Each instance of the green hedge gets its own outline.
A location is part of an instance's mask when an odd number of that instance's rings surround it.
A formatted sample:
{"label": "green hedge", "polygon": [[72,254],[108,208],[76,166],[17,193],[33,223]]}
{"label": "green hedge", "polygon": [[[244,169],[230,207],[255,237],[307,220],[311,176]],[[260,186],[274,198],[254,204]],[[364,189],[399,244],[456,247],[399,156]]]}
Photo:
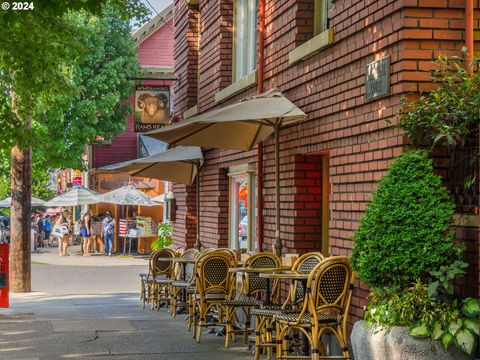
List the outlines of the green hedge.
{"label": "green hedge", "polygon": [[455,207],[441,181],[440,177],[433,174],[432,161],[426,152],[417,150],[405,153],[396,159],[380,182],[353,238],[355,244],[351,257],[352,265],[362,281],[373,287],[398,286],[403,289],[409,286],[417,280],[426,281],[430,271],[437,270],[440,266],[461,258],[463,247],[453,242],[454,232],[450,231]]}

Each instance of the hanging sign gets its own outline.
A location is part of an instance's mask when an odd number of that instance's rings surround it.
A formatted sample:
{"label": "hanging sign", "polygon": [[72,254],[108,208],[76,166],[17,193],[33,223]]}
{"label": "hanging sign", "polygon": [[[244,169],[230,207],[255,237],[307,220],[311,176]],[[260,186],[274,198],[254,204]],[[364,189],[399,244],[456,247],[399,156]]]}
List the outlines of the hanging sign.
{"label": "hanging sign", "polygon": [[135,89],[135,108],[134,112],[135,124],[135,132],[146,132],[160,128],[170,123],[170,93],[169,86],[149,85],[138,85]]}
{"label": "hanging sign", "polygon": [[365,88],[365,100],[370,101],[389,94],[390,88],[390,56],[385,57],[371,63],[367,64],[365,68],[366,73],[365,80],[366,87]]}

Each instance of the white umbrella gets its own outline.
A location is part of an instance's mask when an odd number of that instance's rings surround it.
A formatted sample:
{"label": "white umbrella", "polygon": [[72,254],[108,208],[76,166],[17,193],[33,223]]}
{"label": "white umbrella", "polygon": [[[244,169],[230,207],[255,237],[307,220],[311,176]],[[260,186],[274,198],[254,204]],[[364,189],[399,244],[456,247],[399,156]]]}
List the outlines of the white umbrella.
{"label": "white umbrella", "polygon": [[52,199],[44,205],[50,207],[71,206],[86,205],[98,203],[98,199],[100,194],[94,191],[85,188],[81,186],[75,186],[70,190]]}
{"label": "white umbrella", "polygon": [[[35,207],[38,206],[44,206],[46,202],[43,200],[36,198],[32,196],[31,199],[31,206]],[[11,207],[11,203],[12,199],[11,197],[8,197],[0,201],[0,207],[2,208],[6,208]]]}
{"label": "white umbrella", "polygon": [[131,185],[127,185],[101,195],[98,200],[99,202],[116,204],[121,205],[153,206],[158,206],[158,204],[149,196]]}

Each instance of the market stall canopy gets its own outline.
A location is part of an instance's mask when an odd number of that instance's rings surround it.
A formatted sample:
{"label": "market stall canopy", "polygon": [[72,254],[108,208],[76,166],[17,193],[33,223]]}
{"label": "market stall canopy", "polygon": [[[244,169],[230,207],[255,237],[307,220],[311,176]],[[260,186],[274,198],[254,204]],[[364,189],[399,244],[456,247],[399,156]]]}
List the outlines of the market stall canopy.
{"label": "market stall canopy", "polygon": [[[40,206],[44,206],[46,202],[43,200],[36,198],[32,196],[31,201],[31,206],[34,207]],[[12,199],[11,197],[8,197],[0,201],[0,208],[7,208],[11,207],[11,203]]]}
{"label": "market stall canopy", "polygon": [[233,104],[192,117],[173,125],[146,133],[147,135],[174,145],[185,145],[200,146],[210,148],[221,148],[249,151],[257,144],[273,133],[277,128],[298,122],[306,119],[307,115],[291,102],[277,88],[267,92],[238,103]]}
{"label": "market stall canopy", "polygon": [[189,185],[193,183],[198,172],[198,168],[203,164],[203,155],[200,147],[184,146],[180,146],[146,157],[128,161],[103,167],[98,170],[119,172],[127,174],[131,176],[138,176],[175,182]]}
{"label": "market stall canopy", "polygon": [[110,203],[120,205],[126,205],[149,206],[158,206],[159,204],[153,201],[151,197],[141,191],[136,189],[133,185],[126,185],[114,190],[104,194],[100,195],[99,202],[106,203]]}
{"label": "market stall canopy", "polygon": [[81,186],[74,186],[72,189],[52,199],[45,204],[46,207],[72,206],[86,205],[98,203],[99,196],[100,194],[94,191],[85,188]]}

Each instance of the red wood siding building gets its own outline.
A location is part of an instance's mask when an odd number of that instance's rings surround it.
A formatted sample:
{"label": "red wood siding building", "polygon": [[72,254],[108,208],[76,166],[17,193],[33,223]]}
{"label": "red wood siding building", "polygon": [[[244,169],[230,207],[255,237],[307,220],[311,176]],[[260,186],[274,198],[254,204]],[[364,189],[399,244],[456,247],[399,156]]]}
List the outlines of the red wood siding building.
{"label": "red wood siding building", "polygon": [[[162,76],[171,77],[173,70],[174,61],[173,54],[174,30],[173,23],[173,4],[153,18],[146,24],[132,35],[138,47],[138,59],[140,66],[149,73],[152,77],[162,75]],[[111,143],[106,145],[93,147],[91,154],[91,162],[93,169],[107,165],[134,159],[138,157],[138,137],[134,127],[134,119],[133,114],[127,117],[126,122],[125,132],[117,136]],[[172,81],[168,80],[148,80],[143,83],[150,85],[171,85]],[[132,95],[131,100],[132,109],[134,105],[134,99]]]}

